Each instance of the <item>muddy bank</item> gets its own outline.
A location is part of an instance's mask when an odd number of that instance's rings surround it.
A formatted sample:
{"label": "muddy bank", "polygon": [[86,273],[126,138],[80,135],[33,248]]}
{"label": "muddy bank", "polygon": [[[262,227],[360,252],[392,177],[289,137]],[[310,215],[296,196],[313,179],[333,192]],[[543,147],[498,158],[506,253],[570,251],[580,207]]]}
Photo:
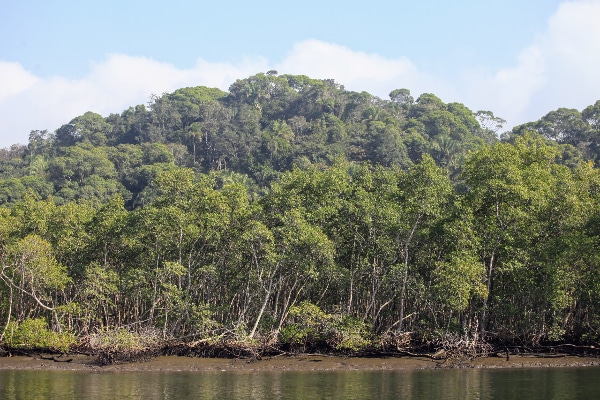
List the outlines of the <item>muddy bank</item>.
{"label": "muddy bank", "polygon": [[511,368],[600,366],[600,358],[567,356],[563,357],[549,358],[522,356],[513,356],[508,360],[496,357],[482,358],[464,362],[438,361],[427,358],[409,357],[368,358],[350,357],[336,357],[316,355],[280,356],[260,360],[232,359],[198,358],[171,356],[161,356],[146,362],[101,366],[97,365],[95,357],[76,355],[71,362],[57,362],[37,357],[18,356],[12,357],[0,357],[0,370],[13,369],[42,370],[65,370],[99,372],[173,371],[204,372],[264,372],[301,371],[370,370],[400,370],[446,368]]}

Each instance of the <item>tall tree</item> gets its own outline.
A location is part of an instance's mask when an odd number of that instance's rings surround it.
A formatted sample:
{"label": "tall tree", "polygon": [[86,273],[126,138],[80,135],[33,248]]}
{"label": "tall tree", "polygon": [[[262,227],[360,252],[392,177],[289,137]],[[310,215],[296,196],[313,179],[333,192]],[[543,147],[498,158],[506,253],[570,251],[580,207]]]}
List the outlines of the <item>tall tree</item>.
{"label": "tall tree", "polygon": [[466,182],[469,188],[468,201],[473,209],[475,221],[475,231],[480,235],[480,260],[486,267],[486,285],[488,296],[484,299],[480,319],[480,328],[483,332],[494,325],[488,320],[493,311],[497,323],[503,318],[512,318],[509,310],[518,300],[520,290],[527,291],[530,285],[535,285],[538,271],[529,268],[531,253],[528,249],[544,234],[539,216],[547,206],[554,183],[553,167],[557,153],[555,148],[548,146],[538,136],[528,135],[516,139],[515,145],[501,143],[483,149],[473,154],[467,161],[465,168]]}

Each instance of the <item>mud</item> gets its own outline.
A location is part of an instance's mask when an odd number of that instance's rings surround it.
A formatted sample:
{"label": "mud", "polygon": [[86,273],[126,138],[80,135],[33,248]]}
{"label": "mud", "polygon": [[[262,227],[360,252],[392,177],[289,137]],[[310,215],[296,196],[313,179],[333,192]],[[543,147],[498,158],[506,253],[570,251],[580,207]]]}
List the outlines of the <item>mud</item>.
{"label": "mud", "polygon": [[161,356],[146,362],[101,366],[97,365],[94,357],[77,355],[71,362],[57,362],[36,357],[19,356],[11,357],[0,357],[0,370],[13,369],[38,370],[65,370],[99,372],[140,371],[236,372],[287,371],[384,370],[397,370],[451,368],[520,368],[600,366],[600,358],[567,356],[563,357],[546,358],[522,356],[511,356],[509,360],[496,357],[483,358],[470,361],[443,361],[414,357],[397,357],[381,358],[333,357],[320,355],[279,356],[260,360],[199,358],[168,356]]}

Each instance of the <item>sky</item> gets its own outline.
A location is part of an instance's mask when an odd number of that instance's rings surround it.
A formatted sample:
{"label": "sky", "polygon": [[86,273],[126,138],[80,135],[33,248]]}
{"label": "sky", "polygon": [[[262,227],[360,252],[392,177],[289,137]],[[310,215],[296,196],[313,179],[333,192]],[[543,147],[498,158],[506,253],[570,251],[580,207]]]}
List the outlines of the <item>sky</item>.
{"label": "sky", "polygon": [[561,106],[580,110],[600,99],[600,0],[487,0],[423,1],[386,0],[354,1],[305,0],[300,2],[258,0],[252,1],[116,0],[0,0],[0,149],[18,143],[27,144],[30,130],[54,130],[89,110],[106,116],[149,101],[150,96],[190,86],[209,86],[227,90],[232,83],[260,72],[275,70],[282,74],[301,74],[320,79],[333,79],[350,91],[366,91],[385,99],[393,89],[408,88],[415,99],[422,93],[433,93],[446,102],[461,102],[473,111],[488,110],[507,121],[504,130],[539,118]]}

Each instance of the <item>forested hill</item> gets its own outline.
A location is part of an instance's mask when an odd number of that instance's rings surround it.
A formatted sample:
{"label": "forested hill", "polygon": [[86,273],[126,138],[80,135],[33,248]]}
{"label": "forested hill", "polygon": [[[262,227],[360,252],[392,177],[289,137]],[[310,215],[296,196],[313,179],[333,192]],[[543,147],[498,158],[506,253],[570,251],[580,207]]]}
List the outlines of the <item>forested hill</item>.
{"label": "forested hill", "polygon": [[365,92],[349,92],[332,80],[315,80],[305,76],[277,75],[271,72],[236,81],[228,92],[204,87],[184,88],[171,93],[152,97],[147,107],[139,105],[105,118],[91,111],[73,119],[54,132],[32,131],[28,146],[5,151],[0,164],[0,204],[20,199],[29,188],[44,198],[51,194],[66,201],[96,197],[103,201],[118,192],[133,205],[143,204],[149,195],[143,191],[158,171],[174,167],[188,167],[204,174],[215,170],[219,177],[252,183],[257,193],[294,166],[329,165],[338,157],[404,168],[419,160],[424,153],[430,153],[439,164],[455,172],[467,152],[494,142],[503,121],[489,112],[474,113],[459,103],[446,104],[433,94],[423,94],[415,101],[407,89],[393,90],[390,100],[383,100]]}
{"label": "forested hill", "polygon": [[473,112],[461,104],[444,102],[431,93],[414,99],[406,88],[392,91],[389,100],[347,90],[332,81],[269,72],[234,82],[228,92],[203,87],[183,88],[106,118],[89,111],[52,132],[32,131],[27,146],[14,146],[0,152],[0,345],[13,348],[47,347],[66,348],[74,344],[138,348],[138,340],[192,338],[198,346],[229,339],[275,349],[325,349],[343,351],[378,348],[406,349],[416,343],[449,349],[489,349],[488,344],[598,343],[600,328],[600,170],[594,167],[600,156],[600,101],[580,111],[562,108],[499,136],[503,121],[488,111]]}
{"label": "forested hill", "polygon": [[[448,170],[453,178],[457,177],[466,154],[498,140],[504,121],[489,111],[472,111],[458,103],[445,103],[433,94],[422,94],[415,101],[407,89],[392,90],[388,101],[364,92],[350,92],[332,80],[315,80],[305,76],[281,75],[270,72],[235,81],[228,92],[204,87],[183,88],[161,96],[153,96],[147,106],[139,105],[105,118],[91,111],[73,119],[54,132],[32,131],[27,146],[16,146],[0,151],[0,205],[21,200],[29,190],[44,198],[52,195],[57,202],[87,199],[105,201],[117,193],[122,195],[130,208],[143,204],[152,197],[148,185],[159,171],[177,167],[188,167],[202,173],[215,172],[219,179],[244,181],[253,193],[259,194],[293,166],[304,168],[310,165],[329,166],[338,157],[380,165],[406,168],[421,159],[423,154],[430,154],[439,166]],[[574,165],[582,159],[596,159],[598,155],[598,104],[582,111],[563,109],[552,112],[541,120],[515,130],[515,136],[526,130],[536,131],[557,143],[572,145],[562,150],[564,162]]]}

